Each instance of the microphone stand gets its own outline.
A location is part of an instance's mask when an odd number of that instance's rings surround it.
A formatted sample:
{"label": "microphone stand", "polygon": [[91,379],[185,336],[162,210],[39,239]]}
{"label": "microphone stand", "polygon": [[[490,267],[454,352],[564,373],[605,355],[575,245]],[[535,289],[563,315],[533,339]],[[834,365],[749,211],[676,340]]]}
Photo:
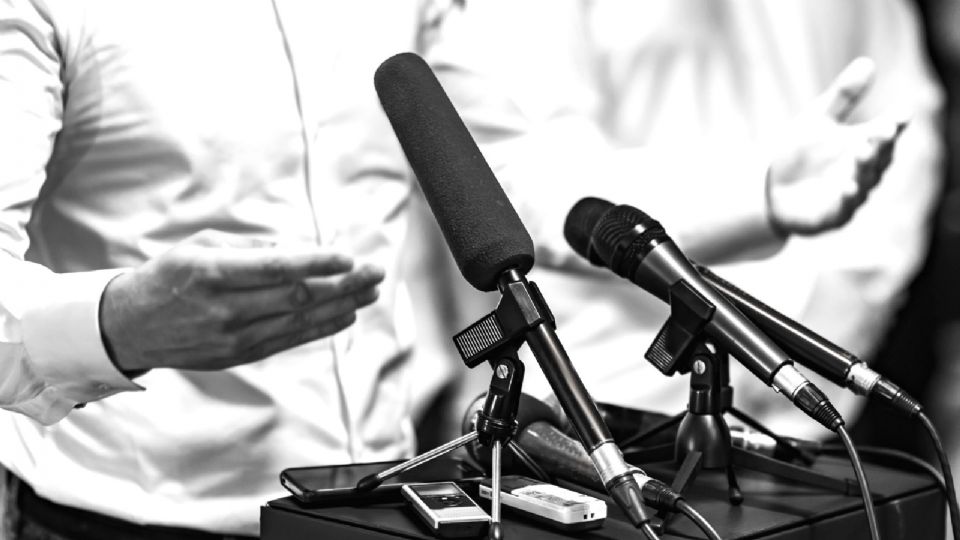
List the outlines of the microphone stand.
{"label": "microphone stand", "polygon": [[435,448],[388,469],[361,479],[355,488],[359,491],[372,490],[388,479],[475,441],[491,449],[491,481],[492,485],[491,518],[488,538],[500,540],[502,536],[500,510],[501,450],[506,445],[522,462],[526,456],[513,439],[518,429],[517,415],[525,367],[518,355],[519,347],[527,340],[535,354],[554,354],[554,349],[561,347],[552,332],[553,317],[535,284],[526,281],[518,271],[508,270],[500,279],[501,300],[496,309],[455,336],[453,340],[466,366],[471,369],[487,360],[494,369],[483,409],[478,412],[474,431]]}
{"label": "microphone stand", "polygon": [[690,374],[688,410],[665,421],[639,436],[630,438],[628,442],[636,448],[637,443],[678,424],[675,442],[642,449],[625,449],[624,454],[629,462],[646,464],[671,461],[679,466],[671,488],[680,494],[692,483],[701,470],[725,470],[728,483],[728,499],[732,505],[739,505],[744,500],[735,475],[734,466],[757,471],[777,477],[854,496],[860,494],[860,487],[854,480],[833,478],[793,464],[733,446],[729,428],[723,417],[726,412],[774,438],[780,450],[793,458],[812,464],[813,458],[732,406],[733,389],[729,382],[729,354],[710,341],[703,331],[713,313],[714,306],[683,281],[679,281],[670,288],[671,314],[647,351],[645,357],[667,376],[677,372]]}

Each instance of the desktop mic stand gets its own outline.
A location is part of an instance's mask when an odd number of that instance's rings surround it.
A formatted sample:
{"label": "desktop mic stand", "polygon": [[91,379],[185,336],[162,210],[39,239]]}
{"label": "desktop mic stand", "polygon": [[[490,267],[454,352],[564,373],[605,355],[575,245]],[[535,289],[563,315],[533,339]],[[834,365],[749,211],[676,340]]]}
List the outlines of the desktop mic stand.
{"label": "desktop mic stand", "polygon": [[793,457],[806,461],[809,457],[732,406],[733,390],[729,383],[729,355],[705,337],[703,330],[713,313],[715,307],[684,282],[680,281],[670,288],[671,314],[646,353],[646,358],[667,376],[677,372],[690,374],[690,391],[687,411],[664,422],[638,437],[631,438],[630,443],[634,444],[679,423],[674,443],[624,452],[626,459],[634,464],[672,461],[679,466],[672,485],[674,491],[681,493],[693,482],[700,470],[725,470],[728,482],[728,498],[731,504],[738,505],[744,501],[734,471],[736,467],[762,472],[781,478],[854,496],[860,494],[859,485],[852,480],[833,478],[790,463],[732,446],[730,431],[722,415],[728,412],[749,425],[771,435],[784,450],[796,452]]}
{"label": "desktop mic stand", "polygon": [[502,539],[500,508],[501,453],[503,446],[509,447],[521,462],[526,462],[527,454],[512,440],[518,429],[517,415],[525,367],[517,354],[527,332],[546,322],[553,325],[553,318],[535,284],[520,280],[508,281],[517,276],[508,276],[501,301],[495,310],[454,337],[454,341],[466,366],[472,369],[486,360],[494,368],[483,409],[478,412],[474,431],[435,448],[379,473],[365,477],[358,482],[356,489],[360,491],[372,490],[388,479],[477,440],[480,444],[491,448],[491,482],[492,486],[491,519],[488,538]]}

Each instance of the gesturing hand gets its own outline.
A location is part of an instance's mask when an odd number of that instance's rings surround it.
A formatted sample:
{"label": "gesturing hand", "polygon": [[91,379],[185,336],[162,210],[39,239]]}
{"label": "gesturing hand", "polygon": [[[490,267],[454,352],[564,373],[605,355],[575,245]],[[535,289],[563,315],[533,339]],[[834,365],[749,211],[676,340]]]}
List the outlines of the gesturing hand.
{"label": "gesturing hand", "polygon": [[297,345],[331,335],[351,325],[356,320],[356,309],[375,302],[384,272],[366,265],[355,269],[350,257],[313,248],[284,249],[214,233],[205,232],[190,238],[164,254],[131,271],[118,276],[108,284],[103,294],[100,317],[104,340],[118,366],[124,371],[133,372],[159,367],[201,370],[214,370],[252,362]]}
{"label": "gesturing hand", "polygon": [[840,227],[848,222],[880,179],[891,160],[896,140],[906,123],[885,117],[858,124],[843,123],[873,83],[874,63],[867,58],[858,58],[848,65],[809,109],[788,126],[786,137],[779,143],[767,176],[767,203],[771,225],[782,232],[809,235]]}

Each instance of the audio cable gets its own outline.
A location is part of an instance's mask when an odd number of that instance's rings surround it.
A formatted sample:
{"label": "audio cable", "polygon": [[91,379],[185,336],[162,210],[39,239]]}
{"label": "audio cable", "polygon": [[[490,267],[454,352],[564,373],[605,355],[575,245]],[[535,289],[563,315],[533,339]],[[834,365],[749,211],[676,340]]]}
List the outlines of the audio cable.
{"label": "audio cable", "polygon": [[863,500],[863,504],[866,515],[872,540],[879,540],[880,536],[875,509],[871,496],[867,480],[862,465],[860,458],[847,431],[842,425],[835,430],[846,448],[855,472],[858,482]]}

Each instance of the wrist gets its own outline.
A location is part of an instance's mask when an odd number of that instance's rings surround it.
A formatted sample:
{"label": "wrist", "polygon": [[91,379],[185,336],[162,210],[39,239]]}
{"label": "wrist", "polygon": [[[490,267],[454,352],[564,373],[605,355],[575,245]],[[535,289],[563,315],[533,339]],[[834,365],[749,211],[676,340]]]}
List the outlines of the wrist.
{"label": "wrist", "polygon": [[100,337],[105,351],[110,361],[118,371],[128,378],[132,379],[140,376],[148,372],[150,368],[128,365],[131,355],[122,354],[123,347],[119,346],[115,339],[124,332],[115,321],[121,320],[123,316],[116,316],[117,308],[116,302],[112,300],[110,290],[118,280],[123,278],[124,274],[120,274],[112,279],[104,289],[100,301],[99,310],[100,326]]}

